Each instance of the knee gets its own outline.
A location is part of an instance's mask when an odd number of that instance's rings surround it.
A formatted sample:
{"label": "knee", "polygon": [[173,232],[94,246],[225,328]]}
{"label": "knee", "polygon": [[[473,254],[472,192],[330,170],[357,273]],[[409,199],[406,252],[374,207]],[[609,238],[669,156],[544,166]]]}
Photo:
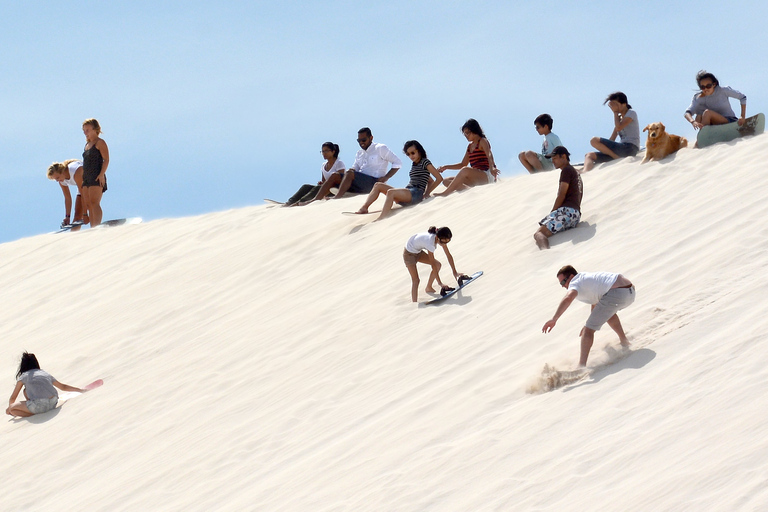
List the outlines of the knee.
{"label": "knee", "polygon": [[441,269],[442,265],[439,261],[435,260],[436,261],[432,264],[434,270],[438,271]]}
{"label": "knee", "polygon": [[600,144],[600,137],[595,136],[590,139],[590,144],[594,147],[596,147],[597,144]]}

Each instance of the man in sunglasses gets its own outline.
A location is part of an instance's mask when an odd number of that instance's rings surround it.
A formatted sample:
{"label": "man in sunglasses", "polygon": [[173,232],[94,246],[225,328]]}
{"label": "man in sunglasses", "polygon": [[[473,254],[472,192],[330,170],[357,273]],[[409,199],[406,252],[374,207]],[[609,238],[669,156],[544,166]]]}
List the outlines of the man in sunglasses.
{"label": "man in sunglasses", "polygon": [[544,324],[542,332],[547,333],[551,331],[560,317],[575,299],[591,305],[591,313],[580,333],[581,339],[581,348],[579,366],[585,367],[594,338],[594,333],[606,323],[616,332],[623,347],[629,347],[629,343],[620,322],[617,312],[629,306],[634,302],[636,294],[633,284],[621,274],[604,272],[578,273],[571,265],[567,265],[558,270],[557,278],[563,288],[567,289],[566,294],[561,301],[553,317]]}
{"label": "man in sunglasses", "polygon": [[[393,176],[403,164],[400,160],[386,145],[373,142],[373,136],[369,127],[359,129],[357,141],[361,149],[357,152],[353,167],[346,171],[339,185],[339,192],[335,195],[336,199],[340,198],[348,191],[354,193],[369,193],[376,182],[385,182]],[[391,165],[391,169],[387,168]]]}

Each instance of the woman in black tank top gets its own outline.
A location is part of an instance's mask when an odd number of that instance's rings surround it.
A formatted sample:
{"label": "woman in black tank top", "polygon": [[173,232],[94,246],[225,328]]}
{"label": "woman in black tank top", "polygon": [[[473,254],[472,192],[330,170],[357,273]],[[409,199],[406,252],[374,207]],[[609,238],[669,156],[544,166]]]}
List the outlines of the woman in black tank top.
{"label": "woman in black tank top", "polygon": [[107,145],[100,137],[101,130],[97,119],[87,119],[82,126],[87,141],[83,152],[83,197],[85,205],[88,208],[91,228],[101,223],[103,214],[100,204],[103,192],[107,191],[106,172],[109,162],[109,153]]}

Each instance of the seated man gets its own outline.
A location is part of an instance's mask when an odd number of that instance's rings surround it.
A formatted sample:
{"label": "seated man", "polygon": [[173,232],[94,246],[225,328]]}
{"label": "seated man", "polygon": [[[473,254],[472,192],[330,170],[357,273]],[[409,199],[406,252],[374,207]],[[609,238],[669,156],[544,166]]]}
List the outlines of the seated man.
{"label": "seated man", "polygon": [[554,234],[577,226],[581,215],[580,208],[583,191],[582,180],[577,170],[570,165],[569,158],[570,154],[564,146],[558,146],[552,151],[551,158],[555,167],[561,169],[558,192],[554,205],[550,214],[539,222],[540,228],[534,233],[534,238],[539,249],[550,249],[548,238]]}
{"label": "seated man", "polygon": [[[373,137],[370,128],[364,127],[359,130],[357,141],[361,148],[357,153],[353,167],[346,171],[339,185],[339,192],[335,195],[336,199],[341,198],[348,191],[354,193],[369,193],[377,182],[384,183],[394,175],[402,165],[400,160],[386,145],[373,142]],[[387,170],[391,163],[391,169]]]}

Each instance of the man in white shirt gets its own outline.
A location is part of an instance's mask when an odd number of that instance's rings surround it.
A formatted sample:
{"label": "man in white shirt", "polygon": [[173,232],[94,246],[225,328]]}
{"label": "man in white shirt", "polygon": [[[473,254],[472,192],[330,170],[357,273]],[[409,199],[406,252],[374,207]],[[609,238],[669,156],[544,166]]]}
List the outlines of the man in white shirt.
{"label": "man in white shirt", "polygon": [[621,345],[626,347],[630,345],[624,332],[617,314],[619,310],[626,308],[634,302],[636,294],[633,284],[621,274],[603,272],[587,273],[578,273],[571,265],[566,265],[558,271],[557,278],[561,286],[567,289],[567,293],[560,303],[554,316],[544,324],[542,332],[547,333],[552,330],[559,318],[576,298],[592,306],[591,313],[585,325],[581,331],[581,350],[579,366],[585,367],[594,338],[594,332],[600,329],[605,322],[618,334]]}
{"label": "man in white shirt", "polygon": [[[335,195],[336,199],[340,198],[348,191],[354,193],[369,193],[376,182],[385,182],[395,174],[402,165],[400,160],[386,145],[373,142],[373,137],[369,127],[359,129],[357,141],[361,148],[357,153],[353,167],[346,171],[339,187],[339,192]],[[391,163],[391,169],[387,169]]]}

